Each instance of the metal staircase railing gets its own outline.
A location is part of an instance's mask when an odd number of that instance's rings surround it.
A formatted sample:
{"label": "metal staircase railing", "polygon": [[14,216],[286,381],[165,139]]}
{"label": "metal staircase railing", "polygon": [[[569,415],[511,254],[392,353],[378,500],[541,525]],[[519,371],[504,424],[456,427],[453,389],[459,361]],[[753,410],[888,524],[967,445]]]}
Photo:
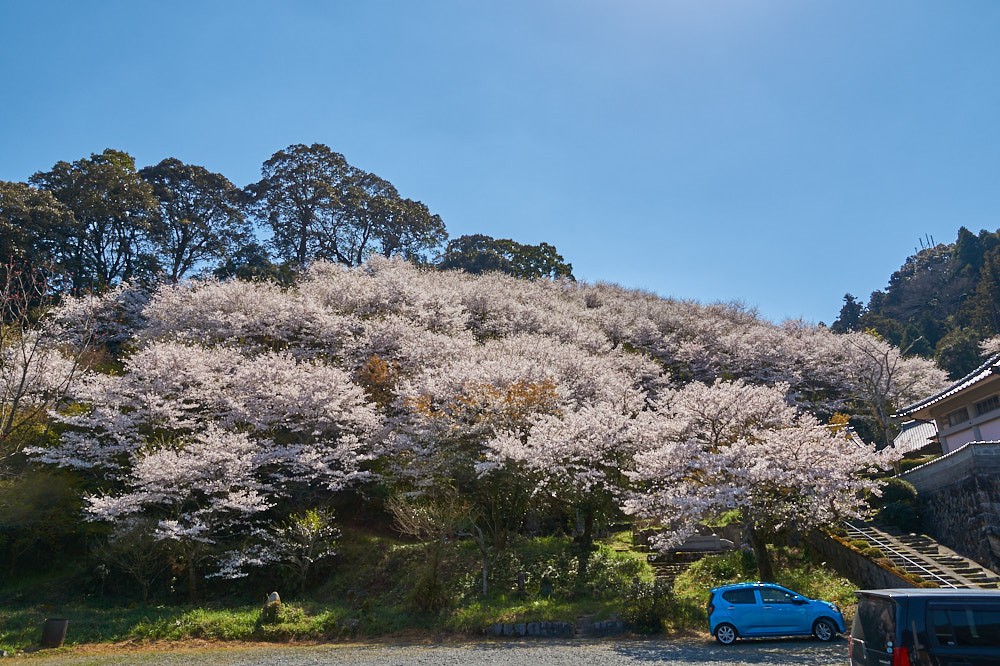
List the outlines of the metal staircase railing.
{"label": "metal staircase railing", "polygon": [[908,555],[900,550],[897,546],[877,536],[870,533],[872,531],[856,526],[845,520],[845,525],[850,529],[862,534],[866,540],[870,542],[888,555],[894,556],[904,561],[921,572],[921,576],[932,580],[938,583],[940,587],[957,588],[960,587],[947,580],[938,574],[929,569],[921,563],[916,561]]}

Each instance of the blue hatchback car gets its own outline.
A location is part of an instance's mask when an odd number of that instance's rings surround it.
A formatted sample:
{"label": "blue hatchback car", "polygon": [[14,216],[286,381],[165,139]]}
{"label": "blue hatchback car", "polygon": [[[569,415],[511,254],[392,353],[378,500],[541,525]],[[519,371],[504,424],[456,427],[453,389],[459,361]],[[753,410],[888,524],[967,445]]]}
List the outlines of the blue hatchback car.
{"label": "blue hatchback car", "polygon": [[755,582],[726,585],[711,590],[708,606],[709,629],[719,643],[726,645],[732,644],[738,638],[812,635],[822,641],[830,641],[839,633],[847,632],[843,614],[836,605],[825,601],[809,599],[793,591],[775,584]]}

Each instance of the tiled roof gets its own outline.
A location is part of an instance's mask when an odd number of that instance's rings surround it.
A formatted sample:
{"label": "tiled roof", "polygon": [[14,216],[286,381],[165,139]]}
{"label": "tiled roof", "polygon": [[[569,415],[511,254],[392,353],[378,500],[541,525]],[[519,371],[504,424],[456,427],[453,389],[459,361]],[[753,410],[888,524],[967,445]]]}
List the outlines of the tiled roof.
{"label": "tiled roof", "polygon": [[918,421],[911,421],[903,424],[901,433],[893,440],[893,448],[903,454],[918,450],[929,444],[931,439],[936,435],[937,431],[936,425],[932,422]]}
{"label": "tiled roof", "polygon": [[980,366],[941,392],[905,407],[892,416],[899,417],[904,417],[953,395],[973,385],[1000,370],[1000,353],[993,356]]}

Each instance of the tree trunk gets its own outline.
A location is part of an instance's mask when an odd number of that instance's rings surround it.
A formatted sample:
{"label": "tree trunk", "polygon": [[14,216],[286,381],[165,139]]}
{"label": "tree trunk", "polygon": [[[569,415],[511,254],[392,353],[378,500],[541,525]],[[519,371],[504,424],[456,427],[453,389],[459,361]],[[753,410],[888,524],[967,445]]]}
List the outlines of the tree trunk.
{"label": "tree trunk", "polygon": [[488,595],[489,585],[488,583],[490,571],[490,566],[489,547],[486,541],[486,538],[481,528],[477,525],[473,523],[472,528],[472,536],[480,552],[481,556],[482,594],[484,598]]}
{"label": "tree trunk", "polygon": [[298,238],[298,245],[296,251],[296,260],[300,267],[305,266],[307,255],[308,245],[309,225],[307,220],[301,220],[300,222]]}
{"label": "tree trunk", "polygon": [[187,550],[187,559],[186,563],[188,590],[189,601],[193,604],[197,603],[198,598],[197,579],[197,574],[195,564],[195,548],[190,546]]}
{"label": "tree trunk", "polygon": [[580,551],[578,563],[578,584],[581,585],[585,583],[587,579],[588,564],[591,551],[593,547],[593,532],[595,517],[595,513],[593,508],[588,508],[584,510],[584,525],[583,532],[580,537]]}
{"label": "tree trunk", "polygon": [[772,564],[765,539],[752,524],[748,524],[747,529],[751,544],[754,552],[761,581],[766,582],[775,582],[775,578]]}

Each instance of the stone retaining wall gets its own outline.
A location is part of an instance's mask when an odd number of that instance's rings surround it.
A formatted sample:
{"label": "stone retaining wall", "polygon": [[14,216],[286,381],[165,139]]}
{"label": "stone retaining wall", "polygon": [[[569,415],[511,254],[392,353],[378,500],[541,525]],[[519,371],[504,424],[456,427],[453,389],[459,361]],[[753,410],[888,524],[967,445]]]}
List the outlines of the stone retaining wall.
{"label": "stone retaining wall", "polygon": [[810,545],[816,550],[829,566],[865,589],[914,588],[914,584],[890,571],[852,549],[821,532],[813,532],[809,538]]}
{"label": "stone retaining wall", "polygon": [[970,477],[931,492],[922,492],[918,497],[924,525],[929,535],[961,555],[969,558],[994,571],[1000,571],[1000,477],[975,474]]}
{"label": "stone retaining wall", "polygon": [[596,637],[618,636],[624,634],[628,629],[622,620],[614,618],[598,621],[593,621],[589,618],[579,618],[576,624],[564,622],[499,623],[491,625],[486,633],[492,636],[501,637],[555,637],[570,638],[575,636]]}
{"label": "stone retaining wall", "polygon": [[500,623],[491,625],[488,633],[493,636],[518,637],[532,636],[537,637],[574,637],[575,629],[573,624],[565,622],[532,622],[530,623]]}
{"label": "stone retaining wall", "polygon": [[1000,442],[972,442],[953,452],[900,475],[917,489],[924,526],[928,534],[944,545],[994,571],[1000,570]]}

